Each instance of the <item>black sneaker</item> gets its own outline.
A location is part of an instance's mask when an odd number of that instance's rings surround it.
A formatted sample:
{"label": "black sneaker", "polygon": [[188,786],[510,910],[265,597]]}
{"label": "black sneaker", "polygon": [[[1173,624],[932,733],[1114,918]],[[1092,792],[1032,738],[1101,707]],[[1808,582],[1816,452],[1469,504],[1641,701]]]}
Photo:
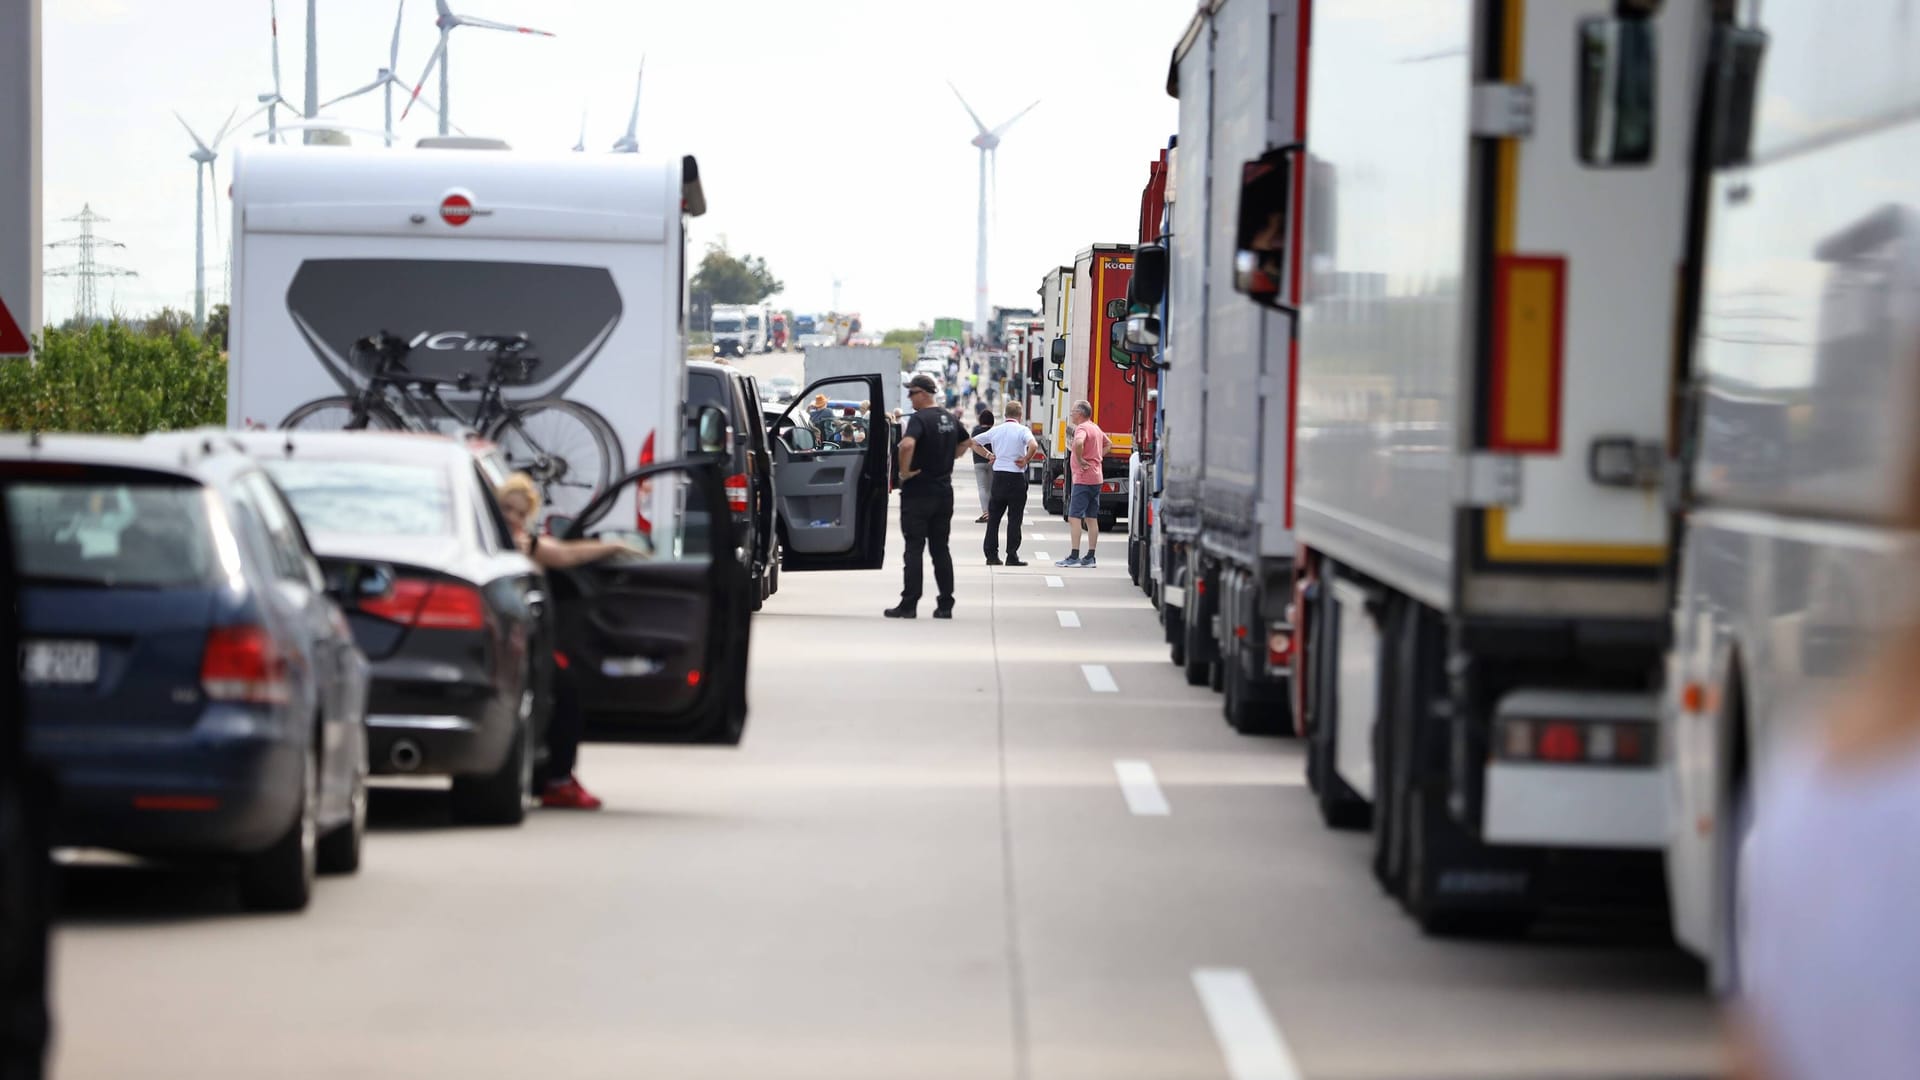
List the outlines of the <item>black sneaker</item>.
{"label": "black sneaker", "polygon": [[997,556],[987,556],[986,561],[986,565],[991,566],[998,566],[1003,564]]}
{"label": "black sneaker", "polygon": [[1005,565],[1012,567],[1024,567],[1030,564],[1013,556],[1009,556],[1006,560]]}
{"label": "black sneaker", "polygon": [[887,618],[900,619],[911,619],[916,617],[915,607],[904,603],[893,608],[883,610],[883,616]]}
{"label": "black sneaker", "polygon": [[953,605],[949,605],[936,607],[932,617],[936,619],[946,619],[950,620],[953,616]]}

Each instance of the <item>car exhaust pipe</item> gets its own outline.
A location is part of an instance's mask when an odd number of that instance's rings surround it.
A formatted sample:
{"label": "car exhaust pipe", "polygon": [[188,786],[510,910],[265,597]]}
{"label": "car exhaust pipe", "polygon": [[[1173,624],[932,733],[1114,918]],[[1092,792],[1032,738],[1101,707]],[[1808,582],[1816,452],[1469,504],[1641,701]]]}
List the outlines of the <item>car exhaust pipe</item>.
{"label": "car exhaust pipe", "polygon": [[417,770],[422,764],[424,755],[418,743],[411,739],[404,738],[394,741],[389,752],[389,763],[395,770],[403,773]]}

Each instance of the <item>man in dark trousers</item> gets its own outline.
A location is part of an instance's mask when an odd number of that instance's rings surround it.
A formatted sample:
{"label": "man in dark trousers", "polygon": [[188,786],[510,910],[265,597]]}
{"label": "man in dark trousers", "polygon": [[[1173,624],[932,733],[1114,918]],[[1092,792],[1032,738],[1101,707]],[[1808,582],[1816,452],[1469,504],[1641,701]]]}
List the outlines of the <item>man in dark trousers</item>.
{"label": "man in dark trousers", "polygon": [[1016,567],[1028,565],[1019,558],[1024,510],[1028,493],[1027,466],[1038,454],[1038,444],[1023,420],[1023,410],[1019,402],[1010,401],[1006,404],[1004,421],[979,437],[978,441],[986,447],[993,459],[987,516],[988,525],[983,544],[987,565],[1001,565],[999,554],[999,533],[1002,517],[1006,520],[1006,565]]}
{"label": "man in dark trousers", "polygon": [[909,383],[909,399],[914,411],[907,421],[898,447],[901,525],[905,543],[903,591],[900,604],[883,612],[887,618],[914,618],[923,587],[923,551],[930,547],[938,593],[934,618],[951,618],[954,604],[952,562],[949,541],[953,503],[951,477],[954,461],[968,450],[987,455],[938,402],[939,386],[930,374],[921,373]]}

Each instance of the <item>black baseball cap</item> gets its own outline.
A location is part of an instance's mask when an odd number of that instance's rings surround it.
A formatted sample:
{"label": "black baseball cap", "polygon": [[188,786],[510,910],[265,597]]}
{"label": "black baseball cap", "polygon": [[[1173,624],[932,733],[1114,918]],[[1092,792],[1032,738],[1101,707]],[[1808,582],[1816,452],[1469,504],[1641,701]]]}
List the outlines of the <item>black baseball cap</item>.
{"label": "black baseball cap", "polygon": [[922,373],[915,376],[909,383],[909,389],[916,389],[932,395],[937,395],[939,391],[938,383],[930,374]]}

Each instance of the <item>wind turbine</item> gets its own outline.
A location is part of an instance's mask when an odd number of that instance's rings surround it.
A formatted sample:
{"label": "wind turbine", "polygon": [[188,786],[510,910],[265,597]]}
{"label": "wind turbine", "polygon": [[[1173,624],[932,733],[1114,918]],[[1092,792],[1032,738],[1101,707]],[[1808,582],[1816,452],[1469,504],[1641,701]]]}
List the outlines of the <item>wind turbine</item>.
{"label": "wind turbine", "polygon": [[633,154],[638,152],[637,131],[638,108],[640,104],[641,88],[644,77],[644,66],[645,58],[643,53],[640,63],[633,102],[628,125],[624,135],[612,145],[612,152]]}
{"label": "wind turbine", "polygon": [[585,139],[588,115],[588,108],[583,105],[579,134],[576,143],[572,149],[573,152],[580,153],[586,151]]}
{"label": "wind turbine", "polygon": [[413,92],[407,108],[402,113],[403,120],[410,111],[413,101],[417,100],[427,79],[438,65],[440,76],[440,93],[439,134],[449,134],[448,116],[450,112],[449,91],[448,44],[452,31],[465,26],[530,35],[553,37],[552,33],[536,29],[456,14],[450,8],[446,0],[435,0],[438,13],[436,23],[439,29],[439,42]]}
{"label": "wind turbine", "polygon": [[983,340],[986,336],[989,318],[988,267],[988,240],[989,172],[993,172],[995,192],[997,196],[997,151],[1001,138],[1014,123],[1039,104],[1037,100],[995,128],[988,129],[950,80],[949,86],[975,124],[978,133],[970,142],[980,150],[979,170],[978,242],[975,334]]}
{"label": "wind turbine", "polygon": [[[384,139],[389,146],[394,142],[392,109],[394,86],[405,92],[409,90],[396,73],[405,0],[399,0],[393,34],[391,39],[389,65],[379,69],[375,79],[369,83],[321,104],[319,109],[324,110],[334,105],[372,92],[384,88]],[[443,119],[441,131],[445,133],[447,127],[441,109],[426,101],[421,101],[427,109]]]}
{"label": "wind turbine", "polygon": [[195,150],[188,155],[196,164],[195,300],[195,331],[203,330],[205,325],[205,270],[204,235],[205,225],[203,177],[209,186],[214,182],[214,164],[218,156],[217,147],[233,127],[237,106],[229,115],[210,144],[200,138],[177,111],[173,114],[195,143]]}

